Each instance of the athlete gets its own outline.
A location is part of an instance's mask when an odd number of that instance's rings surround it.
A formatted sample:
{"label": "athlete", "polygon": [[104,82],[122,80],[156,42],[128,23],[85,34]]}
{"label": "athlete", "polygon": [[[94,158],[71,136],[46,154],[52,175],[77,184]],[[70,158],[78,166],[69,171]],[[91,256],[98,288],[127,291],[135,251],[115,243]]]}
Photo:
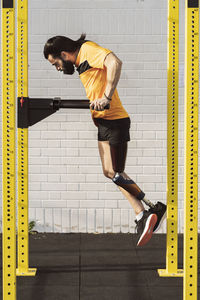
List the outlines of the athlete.
{"label": "athlete", "polygon": [[[130,119],[120,100],[116,87],[119,81],[122,65],[121,61],[111,50],[101,47],[96,43],[85,39],[86,35],[82,34],[80,38],[76,41],[64,36],[54,36],[47,41],[44,47],[44,56],[57,70],[70,75],[74,74],[76,68],[86,92],[87,97],[90,101],[90,107],[93,120],[98,129],[98,146],[104,175],[115,183],[124,195],[129,201],[135,212],[136,218],[136,231],[138,234],[137,246],[144,246],[151,238],[153,233],[159,229],[166,215],[166,205],[159,201],[155,205],[145,197],[145,194],[133,180],[124,172],[127,153],[127,143],[130,139],[129,131],[130,129]],[[142,201],[150,207],[147,211],[143,205]],[[109,109],[104,108],[109,105]]]}

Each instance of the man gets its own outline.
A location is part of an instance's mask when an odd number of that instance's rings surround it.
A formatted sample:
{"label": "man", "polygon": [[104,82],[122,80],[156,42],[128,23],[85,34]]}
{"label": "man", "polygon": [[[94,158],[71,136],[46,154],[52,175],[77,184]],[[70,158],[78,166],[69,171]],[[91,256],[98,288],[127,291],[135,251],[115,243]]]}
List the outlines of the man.
{"label": "man", "polygon": [[[86,92],[87,97],[89,98],[92,117],[95,124],[98,128],[98,144],[104,175],[109,178],[114,182],[129,201],[135,211],[136,217],[136,228],[138,235],[137,246],[143,246],[151,239],[152,233],[158,230],[166,215],[166,205],[160,202],[155,205],[145,198],[145,194],[129,176],[124,171],[127,152],[127,142],[130,141],[129,131],[130,127],[130,119],[128,114],[122,105],[116,87],[120,77],[122,63],[118,57],[111,51],[91,41],[85,40],[86,35],[82,34],[80,38],[76,41],[63,36],[56,36],[49,39],[44,46],[44,56],[57,70],[67,74],[73,74],[76,67]],[[144,209],[142,201],[151,207],[148,211]],[[104,109],[108,104],[110,109]]]}

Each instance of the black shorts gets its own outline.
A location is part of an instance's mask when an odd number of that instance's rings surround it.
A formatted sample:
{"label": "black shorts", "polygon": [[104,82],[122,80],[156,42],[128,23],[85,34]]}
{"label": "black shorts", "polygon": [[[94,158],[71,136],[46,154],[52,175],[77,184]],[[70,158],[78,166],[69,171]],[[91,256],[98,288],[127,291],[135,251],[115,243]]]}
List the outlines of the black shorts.
{"label": "black shorts", "polygon": [[94,122],[98,127],[98,141],[109,141],[109,144],[120,144],[125,142],[130,141],[130,135],[129,131],[131,122],[129,117],[125,118],[112,120],[108,120],[100,118],[96,118],[95,117]]}

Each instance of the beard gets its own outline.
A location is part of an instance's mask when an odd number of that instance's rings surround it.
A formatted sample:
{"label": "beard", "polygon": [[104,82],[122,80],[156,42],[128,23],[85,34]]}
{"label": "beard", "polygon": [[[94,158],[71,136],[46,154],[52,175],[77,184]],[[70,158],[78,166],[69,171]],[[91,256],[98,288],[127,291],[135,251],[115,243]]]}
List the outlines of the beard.
{"label": "beard", "polygon": [[68,60],[64,61],[61,57],[62,63],[62,68],[63,74],[67,74],[71,75],[74,74],[75,70],[74,65],[71,61]]}

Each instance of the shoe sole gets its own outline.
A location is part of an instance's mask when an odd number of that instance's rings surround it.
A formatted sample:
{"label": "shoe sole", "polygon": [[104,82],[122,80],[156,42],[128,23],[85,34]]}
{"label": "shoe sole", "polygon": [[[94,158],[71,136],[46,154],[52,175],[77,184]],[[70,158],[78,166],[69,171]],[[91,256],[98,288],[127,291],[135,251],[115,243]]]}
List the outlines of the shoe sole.
{"label": "shoe sole", "polygon": [[159,230],[162,225],[162,224],[165,219],[167,215],[167,211],[165,211],[165,212],[161,219],[159,224],[158,225],[158,226],[155,231],[152,231],[155,233]]}
{"label": "shoe sole", "polygon": [[151,238],[153,233],[153,229],[157,221],[157,216],[156,214],[152,214],[152,216],[151,214],[147,220],[143,233],[140,238],[137,244],[137,246],[142,246],[146,244]]}

